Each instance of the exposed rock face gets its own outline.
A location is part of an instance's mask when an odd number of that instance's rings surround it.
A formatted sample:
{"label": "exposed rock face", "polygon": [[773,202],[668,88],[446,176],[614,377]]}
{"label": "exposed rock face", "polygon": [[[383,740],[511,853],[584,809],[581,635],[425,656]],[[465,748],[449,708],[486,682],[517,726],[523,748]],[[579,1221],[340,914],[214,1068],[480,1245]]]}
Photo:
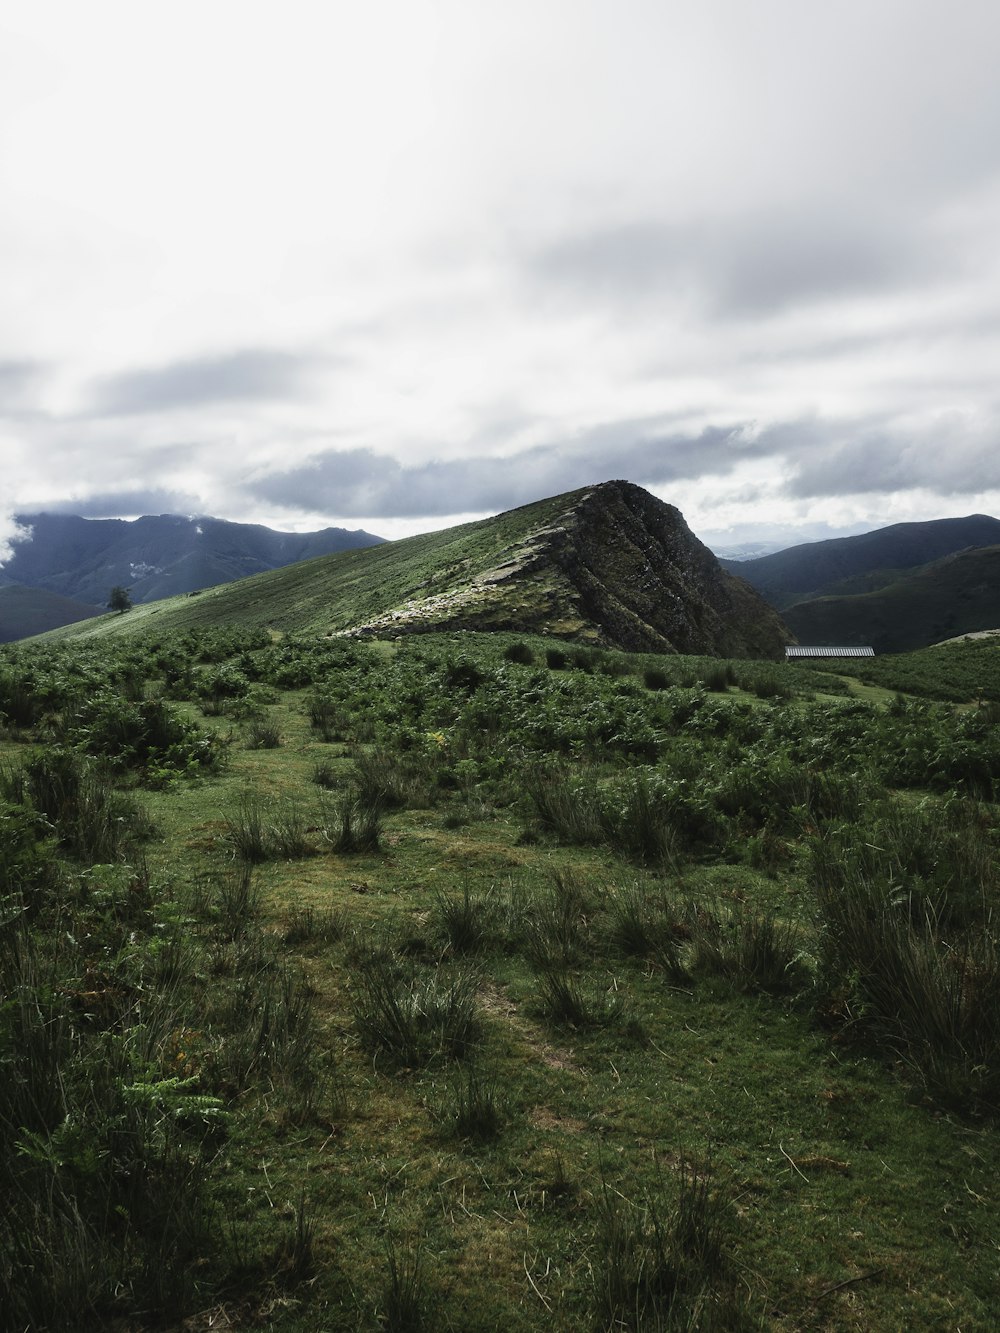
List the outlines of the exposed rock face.
{"label": "exposed rock face", "polygon": [[784,647],[792,638],[773,609],[746,582],[723,571],[714,554],[692,534],[679,510],[636,486],[619,480],[596,487],[581,498],[567,532],[567,543],[556,557],[579,592],[582,611],[608,641],[629,649],[741,657],[783,657]]}
{"label": "exposed rock face", "polygon": [[724,571],[711,551],[692,534],[679,511],[632,483],[614,480],[485,522],[525,520],[515,539],[477,568],[464,568],[451,586],[406,601],[372,621],[341,632],[365,635],[450,629],[513,630],[550,634],[633,650],[737,657],[780,658],[792,637],[776,613],[748,583]]}

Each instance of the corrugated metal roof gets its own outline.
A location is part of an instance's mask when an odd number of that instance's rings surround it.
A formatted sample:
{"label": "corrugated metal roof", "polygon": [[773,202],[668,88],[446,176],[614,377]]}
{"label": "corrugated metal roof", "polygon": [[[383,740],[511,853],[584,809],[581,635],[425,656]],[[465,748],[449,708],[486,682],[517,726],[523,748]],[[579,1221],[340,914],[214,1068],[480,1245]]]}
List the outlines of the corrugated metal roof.
{"label": "corrugated metal roof", "polygon": [[874,650],[871,646],[849,647],[827,646],[786,646],[786,658],[847,658],[874,657]]}

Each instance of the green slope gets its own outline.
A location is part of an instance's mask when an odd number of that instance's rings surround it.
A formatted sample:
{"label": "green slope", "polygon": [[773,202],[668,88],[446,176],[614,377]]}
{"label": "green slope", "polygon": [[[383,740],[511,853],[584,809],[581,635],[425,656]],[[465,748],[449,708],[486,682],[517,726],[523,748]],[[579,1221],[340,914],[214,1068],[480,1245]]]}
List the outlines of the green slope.
{"label": "green slope", "polygon": [[692,535],[678,511],[628,482],[608,482],[530,504],[488,519],[387,544],[318,558],[215,588],[138,607],[128,613],[53,633],[58,639],[230,625],[264,625],[276,631],[318,634],[356,633],[384,637],[403,633],[458,629],[535,632],[642,650],[765,658],[781,656],[788,634],[778,617],[746,583],[725,573],[709,550]]}
{"label": "green slope", "polygon": [[52,627],[90,619],[94,613],[93,608],[73,599],[43,589],[11,584],[0,587],[0,642],[8,642],[40,634]]}
{"label": "green slope", "polygon": [[935,562],[879,590],[855,596],[825,597],[799,603],[783,610],[783,617],[801,643],[854,645],[869,644],[879,652],[900,652],[920,648],[947,638],[1000,626],[1000,545],[962,552]]}
{"label": "green slope", "polygon": [[141,632],[153,626],[180,630],[220,625],[266,625],[281,631],[329,633],[368,623],[417,596],[424,599],[465,588],[471,578],[492,569],[522,541],[566,505],[564,495],[485,520],[377,546],[320,557],[232,583],[134,608],[126,617],[109,616],[51,633],[48,638],[70,638]]}
{"label": "green slope", "polygon": [[804,544],[745,562],[722,561],[725,567],[751,583],[780,612],[795,604],[820,597],[862,594],[880,589],[923,566],[970,548],[982,548],[1000,543],[1000,520],[982,514],[967,517],[898,524],[859,535]]}

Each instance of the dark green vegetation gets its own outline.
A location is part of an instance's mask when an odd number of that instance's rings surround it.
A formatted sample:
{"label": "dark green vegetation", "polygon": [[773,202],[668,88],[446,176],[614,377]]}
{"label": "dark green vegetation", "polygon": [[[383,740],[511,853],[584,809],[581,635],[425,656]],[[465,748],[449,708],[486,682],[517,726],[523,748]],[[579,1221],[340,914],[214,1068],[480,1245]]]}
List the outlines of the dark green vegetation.
{"label": "dark green vegetation", "polygon": [[129,615],[66,628],[58,637],[165,634],[224,625],[254,628],[263,624],[282,632],[383,637],[448,629],[535,632],[630,649],[740,657],[780,658],[788,635],[776,614],[743,582],[725,573],[709,550],[691,534],[679,512],[628,482],[610,482],[546,500],[476,523],[299,564],[186,597],[135,608]]}
{"label": "dark green vegetation", "polygon": [[0,642],[8,642],[40,634],[57,627],[92,618],[97,608],[55,593],[19,585],[0,586]]}
{"label": "dark green vegetation", "polygon": [[97,614],[107,603],[109,589],[116,584],[129,590],[133,602],[145,602],[226,582],[316,556],[378,543],[381,539],[364,532],[334,528],[312,533],[281,533],[261,526],[173,515],[148,516],[134,521],[111,519],[90,520],[70,515],[42,513],[18,516],[20,524],[32,532],[29,539],[14,543],[10,557],[0,569],[0,641],[11,641]]}
{"label": "dark green vegetation", "polygon": [[997,646],[960,646],[868,666],[888,673],[881,686],[773,662],[627,654],[521,635],[426,635],[388,644],[274,635],[258,628],[156,635],[147,634],[5,649],[0,658],[0,1327],[44,1330],[235,1326],[277,1329],[993,1329],[998,1283],[1000,956],[996,926],[1000,749],[993,706],[975,706],[1000,680]]}
{"label": "dark green vegetation", "polygon": [[724,561],[725,566],[751,583],[774,606],[781,610],[813,598],[850,596],[876,591],[931,563],[969,549],[994,546],[1000,543],[1000,520],[984,515],[974,515],[962,518],[898,524],[855,536],[808,543],[747,561]]}
{"label": "dark green vegetation", "polygon": [[1000,520],[981,515],[964,518],[900,524],[857,536],[807,544],[745,562],[723,561],[724,566],[749,581],[779,612],[800,643],[820,645],[871,645],[879,653],[904,653],[954,636],[1000,627]]}
{"label": "dark green vegetation", "polygon": [[791,606],[782,612],[787,624],[803,644],[870,644],[880,653],[900,653],[961,635],[1000,627],[1000,545],[954,554],[895,580],[879,590],[854,596],[829,596]]}

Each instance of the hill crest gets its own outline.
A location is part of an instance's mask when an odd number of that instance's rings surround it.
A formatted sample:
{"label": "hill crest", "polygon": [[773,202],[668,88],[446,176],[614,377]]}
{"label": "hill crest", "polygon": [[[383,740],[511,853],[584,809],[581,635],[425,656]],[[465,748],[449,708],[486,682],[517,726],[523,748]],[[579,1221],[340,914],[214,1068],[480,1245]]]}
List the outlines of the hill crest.
{"label": "hill crest", "polygon": [[[104,609],[112,586],[128,587],[134,603],[143,603],[224,583],[316,556],[380,543],[384,539],[365,532],[334,528],[305,533],[286,533],[255,524],[236,523],[214,518],[151,514],[138,519],[88,519],[73,515],[42,512],[17,515],[17,522],[31,534],[14,544],[11,556],[0,569],[0,587],[17,585],[39,592],[38,602],[53,616],[59,615],[60,597],[89,609],[91,616]],[[32,632],[30,619],[18,615],[14,598],[8,598],[0,609],[0,637],[13,638]],[[60,623],[80,617],[68,613]]]}
{"label": "hill crest", "polygon": [[1000,544],[1000,520],[986,515],[976,514],[964,517],[895,524],[866,533],[798,545],[748,561],[721,561],[724,567],[746,579],[779,611],[817,597],[854,595],[877,591],[916,569],[961,551]]}
{"label": "hill crest", "polygon": [[745,581],[724,571],[710,550],[691,533],[680,512],[629,481],[610,481],[546,499],[478,522],[293,565],[184,599],[173,599],[65,633],[133,632],[155,614],[159,628],[232,623],[263,623],[277,630],[349,636],[377,636],[457,629],[532,632],[638,650],[743,657],[780,657],[789,634],[777,615]]}

